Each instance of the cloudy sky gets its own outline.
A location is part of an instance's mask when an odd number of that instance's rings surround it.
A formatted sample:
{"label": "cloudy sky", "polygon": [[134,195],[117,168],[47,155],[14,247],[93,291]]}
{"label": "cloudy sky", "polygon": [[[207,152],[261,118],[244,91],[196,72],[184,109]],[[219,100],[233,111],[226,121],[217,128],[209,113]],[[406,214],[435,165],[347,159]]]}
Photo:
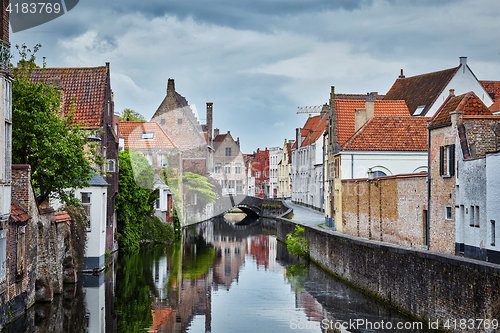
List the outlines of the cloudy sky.
{"label": "cloudy sky", "polygon": [[371,91],[386,93],[403,68],[406,77],[458,66],[460,56],[467,56],[469,65],[479,79],[500,80],[500,52],[498,41],[500,2],[496,0],[336,0],[146,0],[81,0],[74,9],[52,21],[28,30],[11,34],[11,44],[42,45],[37,58],[46,57],[47,67],[68,67],[101,66],[110,61],[112,86],[115,97],[115,111],[131,108],[150,118],[164,98],[168,77],[175,80],[176,90],[195,106],[204,123],[206,102],[214,102],[214,126],[224,133],[229,130],[234,137],[240,137],[243,152],[251,152],[258,148],[282,146],[284,138],[293,139],[296,127],[302,126],[308,115],[296,115],[297,107],[321,105],[328,101],[331,85],[340,93],[365,93]]}

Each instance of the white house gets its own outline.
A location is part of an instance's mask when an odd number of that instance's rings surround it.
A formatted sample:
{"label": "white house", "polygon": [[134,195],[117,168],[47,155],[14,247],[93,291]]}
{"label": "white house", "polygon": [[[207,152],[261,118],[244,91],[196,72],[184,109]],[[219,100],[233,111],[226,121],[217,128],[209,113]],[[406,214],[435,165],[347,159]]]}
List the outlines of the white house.
{"label": "white house", "polygon": [[100,175],[94,175],[89,182],[89,187],[75,190],[75,197],[81,201],[82,205],[86,212],[89,219],[89,226],[87,229],[87,248],[83,264],[82,271],[89,271],[104,269],[106,245],[106,234],[107,188],[108,184]]}
{"label": "white house", "polygon": [[321,113],[320,115],[308,118],[304,127],[296,129],[296,140],[292,148],[292,191],[291,196],[292,202],[300,204],[320,210],[323,210],[323,178],[322,174],[323,166],[323,151],[324,139],[323,134],[325,130],[327,117],[327,113]]}
{"label": "white house", "polygon": [[283,148],[279,147],[273,147],[269,149],[269,198],[278,198],[278,173],[279,165],[281,161],[282,157],[282,152]]}
{"label": "white house", "polygon": [[460,57],[460,66],[444,70],[410,77],[404,77],[402,69],[399,77],[385,96],[384,100],[405,100],[411,115],[418,116],[433,117],[439,109],[443,102],[448,98],[450,89],[454,91],[455,95],[460,95],[472,91],[480,98],[487,107],[493,104],[493,100],[467,64],[467,57]]}

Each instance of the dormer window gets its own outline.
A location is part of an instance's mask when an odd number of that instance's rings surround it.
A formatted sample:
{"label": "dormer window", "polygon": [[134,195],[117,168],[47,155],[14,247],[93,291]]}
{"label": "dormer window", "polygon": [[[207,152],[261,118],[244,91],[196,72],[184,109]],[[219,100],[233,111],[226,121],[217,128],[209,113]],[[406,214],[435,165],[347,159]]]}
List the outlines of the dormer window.
{"label": "dormer window", "polygon": [[426,106],[427,105],[422,105],[424,106],[418,106],[416,110],[413,114],[413,116],[420,116],[424,110]]}
{"label": "dormer window", "polygon": [[153,139],[154,135],[154,132],[143,132],[141,138],[142,139],[148,140]]}

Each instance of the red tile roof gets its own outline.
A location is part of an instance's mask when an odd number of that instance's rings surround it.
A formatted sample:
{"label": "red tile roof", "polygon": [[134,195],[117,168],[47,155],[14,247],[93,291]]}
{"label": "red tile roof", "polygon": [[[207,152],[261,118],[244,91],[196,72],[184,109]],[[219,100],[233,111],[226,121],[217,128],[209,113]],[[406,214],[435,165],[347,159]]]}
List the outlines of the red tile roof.
{"label": "red tile roof", "polygon": [[495,112],[496,112],[500,111],[500,98],[496,100],[489,108],[492,113]]}
{"label": "red tile roof", "polygon": [[369,120],[350,138],[344,144],[340,150],[362,150],[385,151],[427,151],[427,119],[420,117],[379,117],[375,116]]}
{"label": "red tile roof", "polygon": [[[341,145],[347,141],[355,132],[355,109],[365,109],[365,100],[339,100],[335,99],[335,110],[337,118],[337,135],[338,145]],[[374,100],[374,116],[409,116],[409,111],[404,101],[385,101]]]}
{"label": "red tile roof", "polygon": [[422,106],[426,106],[421,114],[421,115],[425,115],[429,109],[435,102],[436,100],[456,73],[460,66],[454,68],[405,78],[406,77],[398,78],[385,96],[384,100],[405,100],[411,115],[416,111],[417,107]]}
{"label": "red tile roof", "polygon": [[226,139],[227,133],[225,134],[220,134],[216,136],[213,140],[213,146],[214,150],[217,150],[221,143]]}
{"label": "red tile roof", "polygon": [[18,206],[12,202],[11,203],[11,211],[10,220],[13,222],[24,222],[29,220],[30,218],[31,220],[31,216],[29,215],[23,210]]}
{"label": "red tile roof", "polygon": [[70,112],[74,103],[74,114],[73,123],[85,123],[84,127],[91,128],[97,128],[101,126],[101,118],[104,105],[107,77],[107,70],[105,65],[98,67],[76,68],[56,68],[34,69],[30,76],[30,81],[39,83],[43,78],[44,83],[52,83],[55,85],[60,85],[64,93],[64,105],[63,110],[66,117]]}
{"label": "red tile roof", "polygon": [[[159,123],[153,121],[149,122],[141,122],[125,121],[120,123],[120,136],[124,138],[124,145],[125,149],[142,149],[155,148],[159,149],[180,148],[169,136],[164,130]],[[153,139],[142,139],[143,133],[153,133]]]}
{"label": "red tile roof", "polygon": [[500,81],[489,81],[481,80],[483,81],[479,81],[485,90],[490,96],[494,101],[498,101],[500,96]]}
{"label": "red tile roof", "polygon": [[56,223],[67,222],[71,221],[71,218],[69,214],[65,211],[55,212],[55,221]]}
{"label": "red tile roof", "polygon": [[449,96],[442,105],[430,122],[428,127],[441,126],[451,124],[451,117],[450,112],[457,111],[464,111],[464,115],[493,115],[486,105],[472,92],[471,92],[457,96]]}

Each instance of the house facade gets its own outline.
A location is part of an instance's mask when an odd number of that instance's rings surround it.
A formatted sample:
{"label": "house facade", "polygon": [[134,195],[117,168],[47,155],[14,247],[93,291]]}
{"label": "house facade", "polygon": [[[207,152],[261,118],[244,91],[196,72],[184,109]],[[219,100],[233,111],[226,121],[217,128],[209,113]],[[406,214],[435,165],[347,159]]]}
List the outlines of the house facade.
{"label": "house facade", "polygon": [[282,152],[283,148],[279,147],[273,147],[269,149],[269,198],[278,198],[278,190],[279,186],[278,177],[279,165],[281,161],[282,157]]}
{"label": "house facade", "polygon": [[291,152],[291,148],[295,141],[296,140],[291,140],[287,141],[285,138],[284,145],[282,151],[282,156],[278,166],[278,198],[291,198],[291,175],[292,167],[291,169],[292,163],[291,159],[292,155]]}
{"label": "house facade", "polygon": [[251,169],[251,174],[255,181],[255,196],[261,198],[267,198],[269,195],[269,151],[267,147],[261,151],[259,147],[256,152],[254,152],[252,160],[250,161]]}
{"label": "house facade", "polygon": [[179,147],[183,151],[182,167],[183,171],[196,173],[205,176],[210,173],[213,168],[213,150],[211,146],[212,136],[212,117],[213,103],[207,103],[207,124],[201,124],[185,97],[176,92],[174,80],[168,79],[166,95],[164,99],[150,120],[158,123],[168,135]]}
{"label": "house facade", "polygon": [[[451,254],[462,254],[468,257],[483,260],[498,261],[499,257],[495,239],[491,239],[495,232],[495,218],[488,219],[488,207],[487,188],[494,192],[498,184],[494,183],[496,177],[492,176],[491,182],[487,177],[487,154],[499,150],[498,139],[500,135],[500,117],[493,115],[477,95],[473,91],[456,97],[452,92],[428,125],[429,135],[429,197],[430,249]],[[498,168],[491,164],[489,170]]]}
{"label": "house facade", "polygon": [[225,134],[219,134],[219,130],[215,128],[213,142],[214,154],[214,167],[212,175],[213,179],[221,185],[222,191],[222,195],[233,194],[247,194],[247,175],[245,172],[245,160],[243,155],[240,150],[239,138],[235,141],[232,137],[230,131]]}
{"label": "house facade", "polygon": [[322,112],[320,115],[308,118],[303,128],[296,129],[296,139],[294,144],[291,149],[292,157],[292,185],[291,196],[292,202],[304,205],[319,210],[323,210],[323,157],[324,133],[328,116],[327,112]]}

